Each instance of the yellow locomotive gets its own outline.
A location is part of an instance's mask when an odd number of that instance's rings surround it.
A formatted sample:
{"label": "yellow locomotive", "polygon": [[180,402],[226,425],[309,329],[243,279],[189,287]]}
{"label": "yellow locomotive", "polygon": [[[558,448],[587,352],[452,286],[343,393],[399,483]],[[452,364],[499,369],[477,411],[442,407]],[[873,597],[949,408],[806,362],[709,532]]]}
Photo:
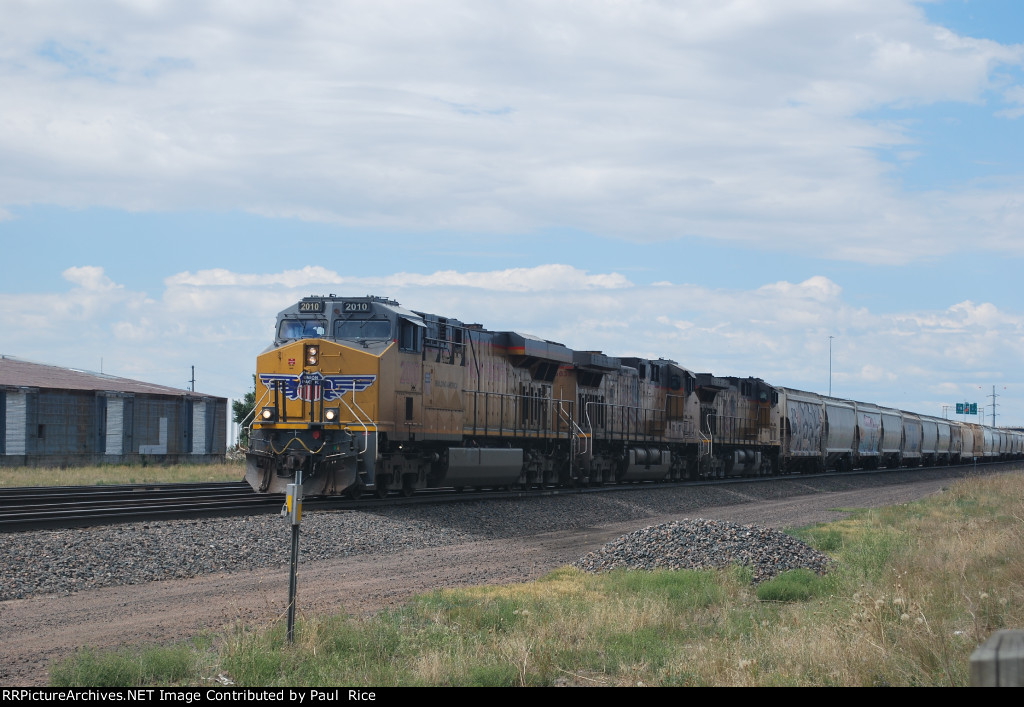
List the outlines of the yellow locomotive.
{"label": "yellow locomotive", "polygon": [[760,379],[719,378],[691,372],[672,361],[609,357],[594,351],[574,351],[560,344],[511,331],[489,331],[479,325],[409,310],[384,297],[308,297],[278,314],[275,343],[257,359],[256,406],[247,459],[247,481],[260,492],[282,492],[301,468],[306,494],[411,493],[419,488],[561,485],[681,478],[708,475],[772,473],[778,462],[778,394]]}

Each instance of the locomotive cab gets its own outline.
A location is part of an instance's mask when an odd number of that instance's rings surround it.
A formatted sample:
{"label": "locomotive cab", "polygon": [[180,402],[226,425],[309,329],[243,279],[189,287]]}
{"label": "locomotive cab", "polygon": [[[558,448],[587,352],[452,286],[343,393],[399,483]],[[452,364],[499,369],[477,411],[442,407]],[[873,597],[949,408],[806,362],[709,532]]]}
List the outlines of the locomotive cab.
{"label": "locomotive cab", "polygon": [[379,394],[382,361],[393,352],[415,353],[422,346],[423,326],[418,315],[400,308],[394,301],[374,297],[343,299],[329,297],[308,297],[278,314],[274,344],[258,357],[256,389],[257,404],[247,457],[247,481],[261,492],[283,492],[300,469],[308,495],[339,493],[351,487],[374,486],[382,407]]}

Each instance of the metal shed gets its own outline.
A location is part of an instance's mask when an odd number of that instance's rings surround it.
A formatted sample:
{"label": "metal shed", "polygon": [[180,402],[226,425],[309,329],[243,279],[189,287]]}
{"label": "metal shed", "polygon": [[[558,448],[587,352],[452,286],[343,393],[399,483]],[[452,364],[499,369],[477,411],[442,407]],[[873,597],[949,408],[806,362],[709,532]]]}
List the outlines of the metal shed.
{"label": "metal shed", "polygon": [[62,466],[107,463],[176,463],[180,462],[205,463],[223,461],[226,450],[227,399],[104,374],[29,362],[7,356],[0,356],[0,466]]}

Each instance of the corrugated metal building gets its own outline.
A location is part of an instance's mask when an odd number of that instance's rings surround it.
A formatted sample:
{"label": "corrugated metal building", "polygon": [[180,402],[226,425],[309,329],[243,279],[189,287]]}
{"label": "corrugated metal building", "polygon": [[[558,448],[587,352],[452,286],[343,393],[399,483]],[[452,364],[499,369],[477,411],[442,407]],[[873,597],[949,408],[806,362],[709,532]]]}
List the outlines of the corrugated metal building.
{"label": "corrugated metal building", "polygon": [[0,356],[0,466],[56,466],[103,463],[174,462],[206,463],[223,461],[226,450],[227,399],[108,375],[27,362],[7,356]]}

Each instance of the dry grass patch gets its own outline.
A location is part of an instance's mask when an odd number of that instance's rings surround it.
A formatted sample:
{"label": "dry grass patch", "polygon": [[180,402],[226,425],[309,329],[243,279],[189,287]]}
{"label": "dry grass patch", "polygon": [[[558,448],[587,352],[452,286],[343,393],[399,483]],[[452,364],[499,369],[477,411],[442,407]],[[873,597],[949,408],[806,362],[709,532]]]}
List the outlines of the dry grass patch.
{"label": "dry grass patch", "polygon": [[226,462],[219,464],[193,465],[189,464],[171,465],[105,465],[61,468],[53,467],[0,467],[0,487],[65,486],[84,486],[159,483],[203,483],[237,481],[244,479],[245,470],[243,462]]}

